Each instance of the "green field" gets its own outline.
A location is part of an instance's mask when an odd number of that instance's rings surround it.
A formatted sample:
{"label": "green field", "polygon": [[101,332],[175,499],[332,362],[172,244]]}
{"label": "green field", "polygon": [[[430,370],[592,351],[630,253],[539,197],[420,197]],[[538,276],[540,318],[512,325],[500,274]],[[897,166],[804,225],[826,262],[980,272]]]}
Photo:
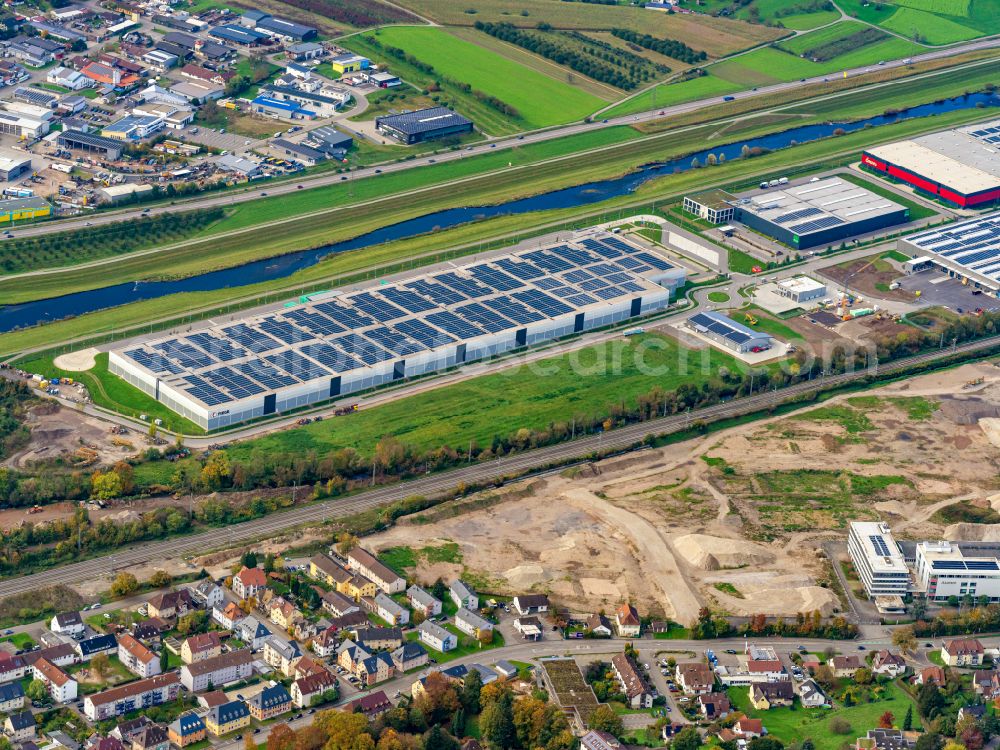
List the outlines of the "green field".
{"label": "green field", "polygon": [[839,0],[840,7],[851,16],[910,38],[916,36],[926,44],[941,45],[973,39],[979,36],[1000,33],[1000,14],[995,0],[893,0],[889,2],[874,3],[863,0]]}
{"label": "green field", "polygon": [[903,58],[919,53],[922,49],[917,44],[895,37],[858,47],[830,59],[816,62],[800,57],[806,51],[848,37],[866,27],[856,21],[845,21],[795,38],[777,45],[763,48],[739,57],[710,66],[709,70],[714,75],[729,82],[743,86],[757,86],[833,73],[866,65],[874,65],[881,61]]}
{"label": "green field", "polygon": [[834,734],[829,728],[830,718],[837,717],[845,719],[852,726],[848,737],[863,736],[870,728],[878,726],[879,718],[887,711],[892,713],[897,725],[901,723],[908,707],[913,706],[915,723],[919,724],[918,713],[910,698],[897,686],[890,684],[885,687],[885,698],[871,703],[863,703],[849,707],[836,706],[833,710],[817,708],[813,709],[802,708],[798,703],[792,708],[783,707],[773,708],[767,711],[758,711],[750,705],[747,688],[733,688],[728,691],[733,708],[752,718],[759,718],[764,722],[769,734],[787,744],[801,741],[807,738],[811,739],[818,750],[838,750],[845,744],[845,735]]}
{"label": "green field", "polygon": [[711,74],[672,84],[659,84],[601,113],[602,117],[615,117],[702,99],[717,95],[720,96],[741,90],[740,85],[721,79]]}
{"label": "green field", "polygon": [[746,312],[741,310],[727,313],[728,317],[737,322],[751,327],[755,330],[762,331],[784,342],[797,342],[805,339],[802,335],[781,322],[765,316],[758,308],[754,308],[749,311],[758,322],[752,325],[745,318]]}
{"label": "green field", "polygon": [[440,27],[410,27],[398,26],[379,30],[375,35],[382,44],[402,48],[443,75],[471,85],[473,89],[494,96],[517,109],[521,116],[517,121],[521,127],[531,129],[569,122],[583,118],[603,105],[603,100],[576,87],[509,59],[481,46],[459,38]]}
{"label": "green field", "polygon": [[[368,457],[378,441],[388,434],[420,451],[446,446],[467,446],[471,440],[486,448],[495,436],[508,436],[522,429],[543,430],[556,421],[569,425],[570,420],[603,419],[614,404],[635,404],[639,396],[657,386],[669,392],[683,383],[701,383],[724,366],[734,371],[742,367],[737,360],[712,348],[696,353],[680,346],[674,339],[652,334],[618,338],[574,352],[452,384],[363,410],[347,418],[331,419],[228,446],[227,451],[233,461],[249,461],[256,452],[287,451],[326,454],[347,446]],[[136,481],[140,484],[155,482],[161,469],[157,462],[136,466]]]}

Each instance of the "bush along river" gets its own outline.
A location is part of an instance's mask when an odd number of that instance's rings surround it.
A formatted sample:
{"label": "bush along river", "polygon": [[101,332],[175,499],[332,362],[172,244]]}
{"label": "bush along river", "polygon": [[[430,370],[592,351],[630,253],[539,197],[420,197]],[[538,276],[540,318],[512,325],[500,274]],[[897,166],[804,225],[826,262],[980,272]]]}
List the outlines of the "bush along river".
{"label": "bush along river", "polygon": [[629,194],[651,179],[692,169],[695,162],[704,164],[710,152],[727,160],[739,158],[745,145],[751,149],[775,150],[844,133],[957,110],[1000,106],[1000,98],[990,93],[976,93],[914,107],[909,109],[846,123],[825,123],[799,127],[689,154],[666,162],[649,164],[620,177],[587,183],[495,205],[453,208],[427,214],[381,228],[342,242],[255,261],[237,266],[174,280],[126,283],[20,304],[0,307],[0,333],[138,301],[153,299],[180,292],[208,291],[257,283],[287,277],[319,262],[328,255],[451,228],[479,219],[588,205]]}

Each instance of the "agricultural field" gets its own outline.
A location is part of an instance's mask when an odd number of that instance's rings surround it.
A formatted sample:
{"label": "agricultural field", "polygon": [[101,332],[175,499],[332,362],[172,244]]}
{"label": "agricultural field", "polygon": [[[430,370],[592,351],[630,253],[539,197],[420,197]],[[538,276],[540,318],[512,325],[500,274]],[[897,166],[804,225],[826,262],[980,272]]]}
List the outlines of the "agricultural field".
{"label": "agricultural field", "polygon": [[438,27],[416,26],[401,26],[380,30],[376,35],[381,44],[401,48],[447,77],[469,84],[472,88],[493,96],[517,110],[525,127],[536,128],[581,119],[603,105],[604,101],[576,86],[523,65],[471,41],[461,39]]}
{"label": "agricultural field", "polygon": [[841,0],[840,6],[847,14],[895,33],[931,45],[945,45],[973,39],[980,36],[1000,33],[1000,17],[995,0],[891,0],[879,3],[869,3],[864,0]]}
{"label": "agricultural field", "polygon": [[522,28],[537,28],[540,23],[545,23],[556,29],[574,29],[590,31],[607,31],[613,28],[625,28],[663,38],[686,40],[705,50],[713,57],[719,57],[785,36],[788,32],[742,21],[691,14],[668,14],[628,5],[614,6],[556,0],[475,0],[469,3],[456,3],[451,0],[406,0],[400,4],[421,15],[448,26],[472,26],[477,22],[508,22]]}
{"label": "agricultural field", "polygon": [[[920,45],[887,34],[880,38],[877,31],[856,22],[844,22],[797,37],[793,40],[763,48],[742,56],[710,66],[709,71],[717,77],[742,86],[758,86],[827,74],[866,65],[876,65],[879,61],[897,59],[920,53]],[[801,57],[808,54],[812,59]]]}
{"label": "agricultural field", "polygon": [[707,98],[713,96],[721,96],[740,90],[743,86],[709,74],[675,83],[659,84],[601,113],[602,116],[613,117],[630,114]]}

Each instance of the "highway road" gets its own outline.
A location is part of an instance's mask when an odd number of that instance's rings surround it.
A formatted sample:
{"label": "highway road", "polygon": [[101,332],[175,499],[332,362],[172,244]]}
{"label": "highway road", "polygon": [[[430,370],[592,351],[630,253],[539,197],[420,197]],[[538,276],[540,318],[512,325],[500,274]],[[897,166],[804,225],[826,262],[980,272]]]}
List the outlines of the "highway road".
{"label": "highway road", "polygon": [[[94,226],[128,219],[207,207],[232,205],[260,198],[264,194],[271,196],[293,193],[301,188],[313,188],[349,180],[386,175],[431,164],[455,160],[500,149],[507,149],[603,128],[647,122],[718,105],[724,100],[721,96],[708,98],[651,110],[638,114],[578,123],[496,139],[469,146],[463,150],[419,157],[408,161],[390,163],[354,170],[348,175],[325,173],[314,176],[304,176],[297,180],[255,187],[241,192],[211,193],[164,205],[118,210],[17,228],[13,230],[15,237],[27,237]],[[875,69],[891,69],[977,50],[1000,47],[1000,37],[978,40],[947,49],[935,50],[908,58],[886,62],[880,66],[865,66],[822,76],[760,87],[755,90],[738,92],[730,95],[736,99],[759,97],[765,106],[768,96],[804,85],[826,82],[834,78],[856,76]],[[868,89],[894,85],[898,80],[870,85]],[[39,273],[55,273],[66,269],[50,269]],[[941,74],[941,70],[921,75]],[[846,92],[835,92],[830,95],[842,95]],[[976,64],[990,64],[989,60]]]}
{"label": "highway road", "polygon": [[[698,421],[706,423],[770,408],[794,397],[800,397],[819,390],[860,380],[871,373],[864,370],[817,378],[778,390],[768,391],[682,414],[659,418],[567,442],[521,453],[363,492],[346,498],[326,500],[243,523],[181,537],[124,548],[112,554],[58,567],[50,570],[0,581],[0,597],[60,583],[69,584],[88,579],[109,578],[118,570],[166,558],[198,554],[221,547],[230,547],[275,535],[299,525],[330,521],[389,504],[413,495],[438,496],[460,485],[481,486],[585,458],[596,453],[627,450],[652,434],[669,434],[685,430]],[[904,358],[885,365],[875,363],[871,374],[905,373],[915,367],[958,353],[981,352],[1000,345],[1000,335],[962,345]]]}

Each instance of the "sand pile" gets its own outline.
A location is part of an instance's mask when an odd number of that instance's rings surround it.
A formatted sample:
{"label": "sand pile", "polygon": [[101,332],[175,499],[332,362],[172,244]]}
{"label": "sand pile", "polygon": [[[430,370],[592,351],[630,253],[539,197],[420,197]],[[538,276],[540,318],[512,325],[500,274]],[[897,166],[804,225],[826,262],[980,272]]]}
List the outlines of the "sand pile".
{"label": "sand pile", "polygon": [[53,364],[58,368],[76,372],[89,370],[95,366],[96,362],[96,356],[100,351],[95,348],[89,348],[78,351],[66,353],[56,357]]}
{"label": "sand pile", "polygon": [[1000,447],[1000,418],[995,418],[989,417],[978,420],[978,424],[987,438],[993,446]]}
{"label": "sand pile", "polygon": [[1000,524],[989,524],[957,523],[947,526],[943,535],[944,539],[952,541],[969,541],[996,542],[1000,541]]}
{"label": "sand pile", "polygon": [[774,561],[774,555],[761,546],[741,540],[723,538],[700,534],[688,534],[676,538],[673,542],[675,550],[692,566],[706,571],[755,565],[765,565]]}

